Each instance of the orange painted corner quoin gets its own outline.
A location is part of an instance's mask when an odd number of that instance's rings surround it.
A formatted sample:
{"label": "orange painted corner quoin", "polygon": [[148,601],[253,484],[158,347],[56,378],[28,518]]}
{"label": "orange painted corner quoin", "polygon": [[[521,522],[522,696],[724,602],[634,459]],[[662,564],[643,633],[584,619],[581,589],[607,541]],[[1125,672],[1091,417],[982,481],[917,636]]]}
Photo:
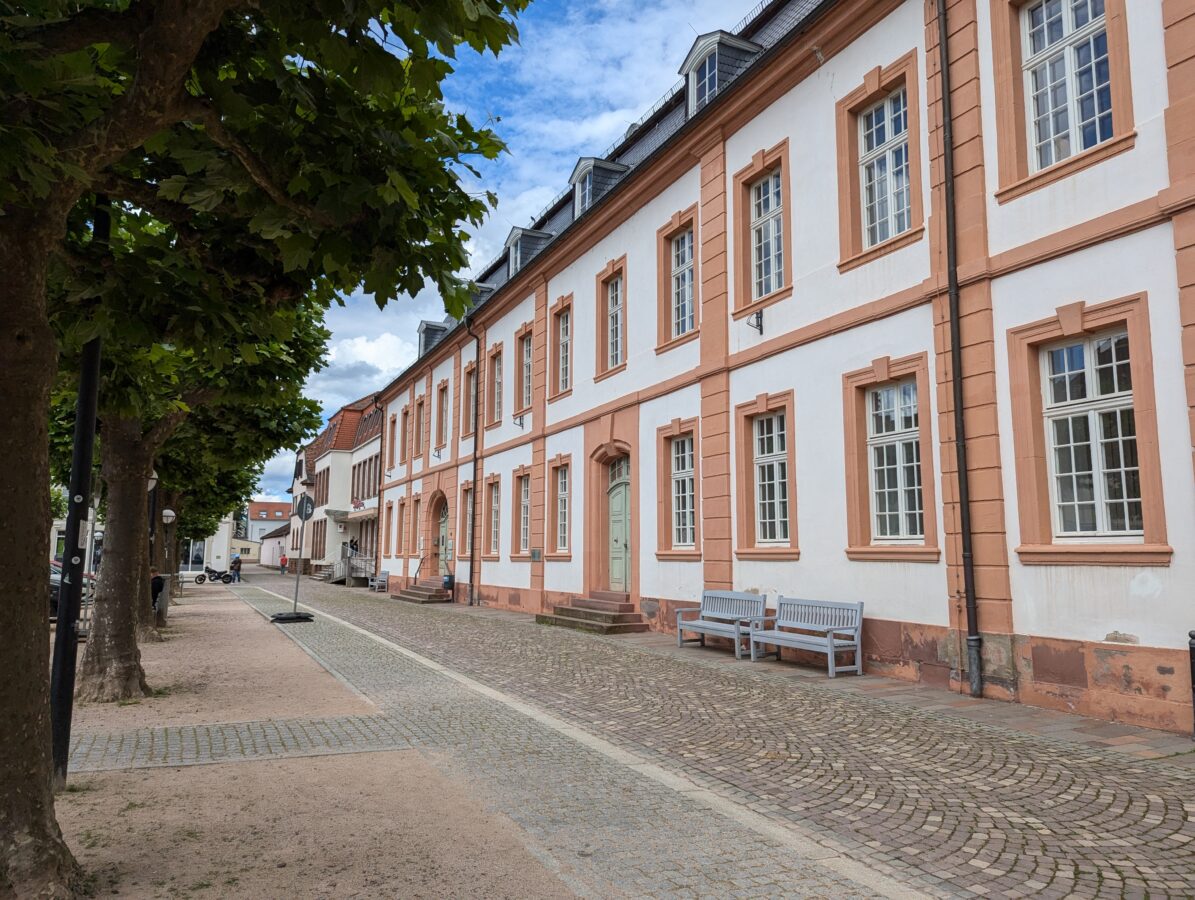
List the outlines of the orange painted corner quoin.
{"label": "orange painted corner quoin", "polygon": [[[894,360],[887,357],[875,359],[870,367],[845,374],[843,378],[848,545],[845,551],[849,559],[863,561],[939,562],[941,554],[938,544],[937,522],[936,477],[933,462],[932,418],[927,407],[934,388],[930,373],[930,360],[927,352]],[[918,415],[924,518],[924,536],[920,542],[886,543],[875,540],[872,530],[867,442],[867,391],[871,388],[909,377],[915,378],[919,406]]]}
{"label": "orange painted corner quoin", "polygon": [[[1164,500],[1158,442],[1152,354],[1147,295],[1140,294],[1092,305],[1081,301],[1057,308],[1056,315],[1008,331],[1009,366],[1020,534],[1019,557],[1024,565],[1169,565],[1173,550],[1167,545]],[[1043,411],[1040,362],[1042,347],[1065,337],[1089,335],[1120,327],[1128,334],[1141,489],[1144,533],[1141,543],[1078,543],[1054,538]]]}
{"label": "orange painted corner quoin", "polygon": [[[792,212],[789,142],[787,137],[769,149],[757,151],[749,164],[734,173],[732,189],[734,271],[733,318],[739,319],[791,296],[793,291]],[[761,297],[753,297],[750,229],[751,189],[758,180],[777,170],[781,173],[781,212],[786,219],[782,234],[783,279],[780,287]]]}
{"label": "orange painted corner quoin", "polygon": [[[846,272],[918,241],[924,236],[924,213],[921,146],[921,102],[916,50],[911,50],[887,67],[877,67],[867,74],[864,83],[837,102],[835,114],[837,142],[840,251],[839,272]],[[869,247],[865,246],[860,162],[860,136],[859,117],[866,110],[903,86],[906,93],[910,206],[909,230]]]}
{"label": "orange painted corner quoin", "polygon": [[[736,439],[737,443],[736,502],[737,544],[734,556],[740,560],[797,560],[800,555],[797,531],[797,496],[795,454],[794,391],[790,389],[782,392],[758,395],[754,400],[735,406]],[[785,418],[787,514],[788,540],[783,542],[760,543],[754,530],[756,497],[754,470],[754,418],[772,413],[783,413]]]}
{"label": "orange painted corner quoin", "polygon": [[993,78],[996,95],[997,147],[999,189],[996,193],[997,202],[1004,203],[1044,187],[1114,155],[1132,148],[1135,140],[1135,126],[1130,68],[1126,0],[1106,0],[1105,9],[1110,84],[1112,99],[1113,134],[1112,139],[1046,168],[1035,171],[1029,156],[1028,120],[1022,64],[1023,55],[1021,13],[1031,0],[989,0],[991,12],[991,37],[994,66]]}

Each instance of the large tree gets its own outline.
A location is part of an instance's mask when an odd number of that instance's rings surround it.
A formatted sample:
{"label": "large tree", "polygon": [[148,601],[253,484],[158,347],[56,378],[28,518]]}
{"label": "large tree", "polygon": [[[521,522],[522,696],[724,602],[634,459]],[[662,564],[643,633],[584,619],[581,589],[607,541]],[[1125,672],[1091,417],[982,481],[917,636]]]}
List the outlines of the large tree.
{"label": "large tree", "polygon": [[[456,172],[470,154],[499,152],[498,140],[444,109],[439,88],[457,44],[496,51],[515,36],[511,17],[526,0],[329,0],[317,3],[294,0],[26,0],[19,5],[0,0],[0,262],[7,283],[0,309],[0,409],[22,427],[0,430],[0,484],[9,517],[0,535],[0,646],[9,672],[25,675],[0,682],[0,892],[67,897],[78,870],[54,820],[50,772],[44,562],[49,552],[48,410],[57,357],[46,288],[53,258],[69,263],[68,223],[93,190],[136,205],[168,202],[239,219],[263,248],[271,243],[290,271],[324,279],[327,290],[366,286],[383,302],[434,281],[451,309],[460,309],[467,294],[455,275],[466,261],[458,223],[480,217],[485,203],[462,188]],[[209,306],[215,333],[241,331],[236,311],[214,296]],[[89,317],[99,335],[120,329],[121,321],[99,315]],[[178,168],[168,181],[156,180],[146,158]],[[265,282],[260,291],[282,304],[298,298]]]}

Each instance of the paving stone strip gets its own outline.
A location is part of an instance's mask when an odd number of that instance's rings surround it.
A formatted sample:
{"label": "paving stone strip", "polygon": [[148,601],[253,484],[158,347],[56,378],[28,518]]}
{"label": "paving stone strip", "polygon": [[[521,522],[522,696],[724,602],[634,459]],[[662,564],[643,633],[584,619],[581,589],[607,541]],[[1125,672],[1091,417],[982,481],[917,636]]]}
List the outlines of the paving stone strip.
{"label": "paving stone strip", "polygon": [[[595,897],[828,897],[921,896],[927,884],[911,890],[811,844],[812,854],[795,853],[792,841],[772,839],[598,751],[355,630],[319,616],[314,623],[285,626],[286,633],[324,664],[380,706],[391,732],[428,755],[442,770],[470,785],[485,804],[513,819],[530,839],[532,848],[578,895]],[[284,602],[255,588],[234,588],[236,593],[264,614],[287,608]],[[856,868],[866,884],[857,883],[838,870]]]}
{"label": "paving stone strip", "polygon": [[751,810],[813,830],[871,863],[901,870],[946,893],[1003,896],[1195,897],[1195,772],[1160,761],[1134,761],[1123,755],[865,696],[819,689],[748,664],[730,667],[653,652],[623,641],[404,604],[315,582],[303,584],[303,601],[513,696],[529,701],[570,723],[711,785]]}

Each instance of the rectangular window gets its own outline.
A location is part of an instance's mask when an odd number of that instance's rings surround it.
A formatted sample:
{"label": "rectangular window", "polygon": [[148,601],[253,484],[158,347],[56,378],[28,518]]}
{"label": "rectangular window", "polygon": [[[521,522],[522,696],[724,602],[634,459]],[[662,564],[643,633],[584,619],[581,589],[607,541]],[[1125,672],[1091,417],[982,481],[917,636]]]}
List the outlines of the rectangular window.
{"label": "rectangular window", "polygon": [[489,551],[491,555],[498,555],[500,550],[500,482],[494,482],[489,486],[490,518]]}
{"label": "rectangular window", "polygon": [[463,539],[461,543],[465,554],[471,553],[473,542],[473,519],[474,515],[473,498],[473,492],[471,488],[465,488],[462,493],[462,505],[464,512],[462,523]]}
{"label": "rectangular window", "polygon": [[519,501],[519,552],[528,553],[530,545],[531,493],[531,479],[529,475],[525,475],[518,478]]}
{"label": "rectangular window", "polygon": [[753,423],[756,514],[756,540],[758,544],[787,543],[789,539],[787,456],[787,445],[785,412],[754,417]]}
{"label": "rectangular window", "polygon": [[910,174],[909,161],[907,92],[903,86],[859,116],[860,138],[861,197],[866,247],[873,246],[908,230],[911,226]]}
{"label": "rectangular window", "polygon": [[423,451],[424,402],[421,398],[416,404],[414,423],[414,453],[416,457],[421,456]]}
{"label": "rectangular window", "polygon": [[624,358],[623,335],[623,317],[624,313],[623,292],[623,280],[621,275],[617,275],[606,283],[607,305],[607,355],[608,363],[607,368],[614,368],[622,364]]}
{"label": "rectangular window", "polygon": [[1059,344],[1042,351],[1044,410],[1056,537],[1143,534],[1142,502],[1128,335],[1121,332]]}
{"label": "rectangular window", "polygon": [[780,169],[775,169],[751,185],[750,192],[750,229],[752,276],[752,299],[757,300],[780,289],[784,283],[783,224],[782,185]]}
{"label": "rectangular window", "polygon": [[442,385],[438,388],[437,401],[437,447],[441,447],[445,445],[447,441],[448,421],[448,390],[447,385]]}
{"label": "rectangular window", "polygon": [[671,277],[671,308],[672,337],[676,338],[692,331],[695,326],[694,299],[694,265],[693,249],[694,233],[691,228],[672,238],[671,245],[672,272]]}
{"label": "rectangular window", "polygon": [[476,367],[467,371],[465,375],[464,409],[462,418],[465,423],[464,433],[471,434],[476,430],[475,410],[475,398],[477,387]]}
{"label": "rectangular window", "polygon": [[559,392],[568,391],[571,385],[571,310],[566,308],[557,315],[557,342],[558,350],[557,379],[557,388]]}
{"label": "rectangular window", "polygon": [[527,334],[520,339],[520,371],[521,375],[520,392],[520,409],[530,408],[532,404],[533,370],[533,351],[532,334]]}
{"label": "rectangular window", "polygon": [[555,470],[556,506],[556,551],[565,552],[569,550],[569,469],[567,465],[562,465]]}
{"label": "rectangular window", "polygon": [[671,446],[672,545],[674,549],[687,549],[695,547],[695,507],[694,448],[692,434],[672,439]]}
{"label": "rectangular window", "polygon": [[1043,169],[1113,137],[1112,98],[1104,0],[1043,0],[1025,7],[1022,13],[1023,62],[1031,154],[1036,169]]}
{"label": "rectangular window", "polygon": [[503,384],[502,379],[502,352],[496,352],[491,356],[490,365],[490,424],[501,422],[502,417]]}
{"label": "rectangular window", "polygon": [[404,409],[401,416],[400,451],[400,461],[404,463],[407,461],[409,454],[409,411]]}
{"label": "rectangular window", "polygon": [[886,543],[904,540],[922,540],[925,536],[918,401],[916,380],[911,379],[900,383],[880,386],[867,391],[868,444],[873,541]]}
{"label": "rectangular window", "polygon": [[695,71],[694,94],[695,109],[699,110],[716,94],[718,87],[718,54],[716,48],[699,63]]}
{"label": "rectangular window", "polygon": [[[404,556],[405,517],[406,507],[405,503],[400,502],[398,506],[395,535],[395,555],[400,556]],[[387,543],[389,546],[389,536],[387,536]]]}

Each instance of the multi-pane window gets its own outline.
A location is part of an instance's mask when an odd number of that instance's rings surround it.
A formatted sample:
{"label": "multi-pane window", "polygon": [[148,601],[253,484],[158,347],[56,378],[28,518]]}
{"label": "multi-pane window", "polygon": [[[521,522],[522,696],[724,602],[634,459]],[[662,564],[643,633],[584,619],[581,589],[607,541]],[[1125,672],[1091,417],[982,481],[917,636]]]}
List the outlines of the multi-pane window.
{"label": "multi-pane window", "polygon": [[759,299],[781,288],[784,281],[782,183],[781,170],[777,168],[750,186],[751,211],[752,283],[753,299]]}
{"label": "multi-pane window", "polygon": [[532,403],[533,351],[532,336],[529,334],[519,339],[521,373],[520,394],[520,408],[526,409],[530,407]]}
{"label": "multi-pane window", "polygon": [[916,380],[880,386],[868,391],[868,443],[873,540],[888,543],[902,540],[923,539],[925,534],[921,463],[918,398]]}
{"label": "multi-pane window", "polygon": [[568,390],[571,384],[571,309],[565,309],[557,316],[557,343],[558,347],[557,384],[558,391],[562,392]]}
{"label": "multi-pane window", "polygon": [[463,522],[464,536],[464,552],[469,553],[472,551],[473,541],[474,513],[473,498],[473,491],[469,487],[463,490],[462,495],[464,514]]}
{"label": "multi-pane window", "polygon": [[608,368],[613,368],[622,364],[624,357],[623,334],[624,301],[623,280],[622,276],[618,275],[606,282],[607,318],[607,346]]}
{"label": "multi-pane window", "polygon": [[780,543],[789,541],[786,414],[781,412],[754,417],[753,430],[757,544]]}
{"label": "multi-pane window", "polygon": [[1023,67],[1028,105],[1031,150],[1036,168],[1043,169],[1113,137],[1112,104],[1104,0],[1044,0],[1026,6],[1022,14]]}
{"label": "multi-pane window", "polygon": [[489,486],[490,516],[489,551],[491,555],[498,555],[500,547],[500,483],[496,481]]}
{"label": "multi-pane window", "polygon": [[525,475],[518,478],[519,502],[519,551],[523,553],[528,552],[530,545],[531,493],[531,479],[529,475]]}
{"label": "multi-pane window", "polygon": [[1042,358],[1045,428],[1048,441],[1055,536],[1129,535],[1143,532],[1141,491],[1128,336],[1124,332],[1078,340],[1044,350]]}
{"label": "multi-pane window", "polygon": [[671,445],[672,547],[677,548],[691,548],[695,546],[695,487],[694,444],[692,434],[672,439]]}
{"label": "multi-pane window", "polygon": [[421,399],[416,405],[414,423],[414,452],[416,457],[422,455],[423,451],[423,434],[424,412],[424,405]]}
{"label": "multi-pane window", "polygon": [[716,48],[700,62],[694,72],[694,97],[695,109],[700,109],[716,94],[718,87],[718,54]]}
{"label": "multi-pane window", "polygon": [[509,274],[511,277],[518,272],[521,266],[521,246],[519,241],[515,241],[510,247],[508,253],[508,264]]}
{"label": "multi-pane window", "polygon": [[408,410],[404,409],[401,415],[400,454],[400,460],[404,462],[408,459],[409,451],[409,425],[410,415]]}
{"label": "multi-pane window", "polygon": [[445,385],[438,388],[437,403],[437,446],[442,446],[446,444],[447,440],[448,418],[448,387]]}
{"label": "multi-pane window", "polygon": [[464,431],[468,434],[474,433],[476,426],[476,398],[477,384],[476,369],[472,369],[465,374],[465,403],[464,418],[466,425]]}
{"label": "multi-pane window", "polygon": [[555,469],[556,513],[556,550],[563,552],[569,549],[569,470],[568,466],[562,465]]}
{"label": "multi-pane window", "polygon": [[499,422],[502,418],[503,383],[502,364],[502,355],[499,351],[491,357],[491,375],[492,395],[491,414],[490,418],[492,422]]}
{"label": "multi-pane window", "polygon": [[671,238],[671,324],[673,337],[679,337],[693,330],[695,326],[694,299],[694,260],[693,251],[694,233],[691,228]]}
{"label": "multi-pane window", "polygon": [[903,86],[860,115],[860,158],[865,246],[872,246],[908,230],[911,226],[907,94]]}
{"label": "multi-pane window", "polygon": [[579,214],[587,210],[591,205],[593,198],[593,171],[589,169],[576,184],[576,212]]}

